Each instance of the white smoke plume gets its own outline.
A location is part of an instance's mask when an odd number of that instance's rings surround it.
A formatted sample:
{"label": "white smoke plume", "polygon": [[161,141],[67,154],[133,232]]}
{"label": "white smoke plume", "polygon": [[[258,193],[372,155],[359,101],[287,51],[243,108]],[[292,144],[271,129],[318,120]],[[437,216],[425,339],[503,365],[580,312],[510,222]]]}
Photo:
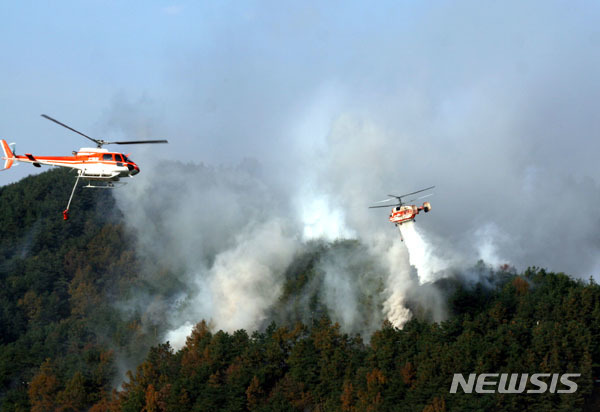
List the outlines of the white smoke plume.
{"label": "white smoke plume", "polygon": [[[335,120],[320,144],[316,164],[304,174],[292,174],[283,183],[269,168],[247,159],[238,167],[220,167],[174,163],[156,163],[137,177],[130,190],[117,192],[117,201],[131,229],[137,234],[138,250],[141,257],[148,261],[147,280],[155,291],[166,290],[162,299],[139,293],[128,306],[144,308],[145,318],[164,327],[163,337],[177,347],[182,345],[194,324],[205,318],[214,328],[230,331],[238,329],[257,330],[267,322],[271,309],[278,304],[285,281],[286,268],[311,240],[357,239],[365,246],[348,251],[340,247],[333,247],[315,264],[316,276],[307,287],[306,293],[316,290],[330,317],[349,333],[359,333],[366,338],[387,318],[394,326],[401,327],[414,315],[410,307],[428,307],[436,321],[444,318],[443,310],[431,302],[433,290],[421,287],[446,275],[450,262],[437,253],[437,247],[411,222],[401,227],[405,243],[387,220],[387,214],[367,209],[369,200],[380,196],[396,175],[387,172],[393,170],[398,159],[390,147],[398,144],[372,123],[355,115],[342,115]],[[310,310],[309,297],[299,302],[302,319],[306,319]],[[368,170],[355,170],[357,164],[375,164]]]}
{"label": "white smoke plume", "polygon": [[385,296],[384,285],[386,269],[378,259],[378,257],[371,254],[368,248],[356,241],[333,244],[322,256],[316,267],[321,277],[319,297],[321,302],[326,306],[328,315],[333,321],[338,322],[343,331],[352,334],[358,333],[365,338],[368,339],[372,333],[380,327],[385,315],[382,309]]}
{"label": "white smoke plume", "polygon": [[[275,188],[265,186],[256,163],[247,161],[237,168],[211,167],[189,164],[165,163],[149,169],[143,178],[137,179],[131,190],[118,192],[117,203],[126,216],[126,221],[137,237],[139,255],[147,263],[145,280],[157,291],[162,292],[168,308],[163,314],[162,322],[169,325],[166,337],[176,345],[181,345],[192,326],[204,318],[220,329],[231,331],[241,328],[254,330],[261,324],[265,311],[277,300],[283,280],[282,274],[292,259],[300,241],[299,230],[293,221],[281,219],[278,210],[284,203]],[[136,294],[143,301],[131,303],[138,307],[146,307],[145,296]]]}
{"label": "white smoke plume", "polygon": [[211,281],[210,288],[212,293],[214,306],[212,320],[223,329],[230,331],[243,328],[255,331],[265,319],[264,314],[276,301],[280,295],[283,282],[282,274],[288,266],[298,246],[294,238],[285,233],[284,222],[276,220],[271,220],[257,228],[252,228],[236,239],[236,247],[217,255],[210,274]]}
{"label": "white smoke plume", "polygon": [[284,222],[274,219],[253,227],[246,227],[235,237],[234,246],[216,255],[212,266],[204,273],[199,271],[189,276],[195,287],[185,299],[185,306],[174,310],[168,319],[175,328],[168,331],[165,339],[171,342],[174,347],[181,347],[192,328],[199,320],[206,319],[219,328],[231,332],[238,329],[255,330],[264,322],[266,312],[278,299],[284,279],[282,274],[289,264],[297,248],[297,240],[286,231]]}
{"label": "white smoke plume", "polygon": [[[283,176],[276,170],[282,164],[268,165],[246,159],[238,167],[154,162],[150,159],[141,162],[143,171],[126,190],[116,192],[118,205],[125,215],[127,224],[136,233],[138,254],[147,262],[146,279],[154,291],[164,291],[162,299],[140,292],[122,306],[144,311],[144,319],[163,326],[163,337],[177,347],[181,346],[195,323],[205,319],[215,328],[231,331],[242,328],[251,331],[259,329],[267,320],[269,311],[279,300],[288,264],[313,240],[359,239],[366,246],[348,252],[341,248],[333,248],[316,263],[317,277],[311,281],[331,318],[339,323],[344,331],[369,337],[385,318],[390,318],[394,325],[401,326],[411,317],[405,305],[407,290],[419,283],[404,277],[411,272],[407,254],[397,234],[385,221],[366,208],[366,201],[385,189],[386,170],[394,167],[396,156],[388,151],[390,138],[372,123],[352,114],[338,116],[329,128],[321,128],[319,136],[308,139],[299,131],[295,163],[305,166]],[[356,172],[354,165],[377,161],[381,167],[371,168],[368,173]],[[309,314],[309,299],[302,301],[301,311]],[[118,123],[118,110],[106,122]]]}
{"label": "white smoke plume", "polygon": [[402,328],[412,317],[412,313],[407,307],[407,293],[418,283],[412,274],[411,268],[405,263],[408,258],[406,248],[399,238],[394,240],[384,254],[384,261],[387,265],[390,272],[386,284],[386,291],[388,296],[384,304],[384,312],[387,318],[395,327]]}

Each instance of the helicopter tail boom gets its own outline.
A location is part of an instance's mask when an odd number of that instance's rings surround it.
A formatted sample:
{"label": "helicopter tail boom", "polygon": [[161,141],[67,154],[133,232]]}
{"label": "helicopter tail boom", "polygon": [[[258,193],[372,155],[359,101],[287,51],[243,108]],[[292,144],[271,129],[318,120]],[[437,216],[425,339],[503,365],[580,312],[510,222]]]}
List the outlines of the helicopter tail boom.
{"label": "helicopter tail boom", "polygon": [[10,146],[4,139],[0,140],[0,144],[2,147],[4,154],[5,155],[1,158],[5,160],[4,167],[2,170],[6,170],[10,168],[13,164],[16,158]]}

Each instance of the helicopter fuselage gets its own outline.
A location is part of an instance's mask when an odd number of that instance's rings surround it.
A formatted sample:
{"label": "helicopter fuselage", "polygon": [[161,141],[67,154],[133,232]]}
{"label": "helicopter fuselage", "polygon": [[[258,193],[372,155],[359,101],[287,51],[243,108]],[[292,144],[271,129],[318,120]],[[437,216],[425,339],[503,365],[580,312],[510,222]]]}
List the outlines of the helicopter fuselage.
{"label": "helicopter fuselage", "polygon": [[82,148],[77,152],[73,152],[73,156],[33,156],[32,154],[18,155],[14,155],[14,160],[18,162],[30,163],[37,167],[44,165],[67,167],[79,170],[82,178],[88,180],[111,181],[117,181],[122,177],[130,177],[136,175],[140,171],[139,167],[124,154],[115,152],[110,152],[106,149],[100,148]]}
{"label": "helicopter fuselage", "polygon": [[429,202],[425,202],[423,206],[409,205],[401,205],[393,207],[390,213],[389,217],[389,221],[393,223],[398,226],[402,224],[410,221],[414,221],[415,217],[421,211],[429,212],[431,210],[431,206]]}

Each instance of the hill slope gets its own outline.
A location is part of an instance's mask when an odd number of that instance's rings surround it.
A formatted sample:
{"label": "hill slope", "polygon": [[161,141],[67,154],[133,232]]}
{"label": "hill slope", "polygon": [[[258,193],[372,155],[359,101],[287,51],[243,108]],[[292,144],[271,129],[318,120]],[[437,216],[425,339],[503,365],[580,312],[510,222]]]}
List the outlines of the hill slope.
{"label": "hill slope", "polygon": [[[275,411],[284,410],[405,411],[482,410],[598,410],[597,389],[594,382],[600,366],[600,287],[593,282],[576,281],[565,275],[532,268],[519,275],[509,271],[492,271],[481,263],[475,268],[481,275],[479,283],[462,281],[459,276],[436,283],[450,315],[446,322],[431,323],[426,308],[413,310],[420,315],[400,330],[387,323],[372,326],[375,331],[368,343],[356,335],[345,334],[327,318],[327,307],[316,292],[314,263],[332,249],[343,248],[350,254],[362,247],[357,241],[317,244],[295,259],[286,272],[285,292],[271,312],[271,325],[251,335],[242,330],[231,333],[216,331],[201,319],[181,351],[159,343],[160,335],[141,320],[145,313],[133,311],[125,315],[115,302],[124,302],[136,289],[151,291],[133,249],[136,240],[126,233],[109,191],[80,190],[72,208],[72,219],[64,223],[60,214],[71,190],[72,174],[58,168],[0,189],[0,406],[2,410],[121,410],[125,411],[154,410],[182,411],[211,409]],[[449,394],[453,373],[580,373],[576,394]],[[310,300],[311,316],[292,310],[300,297]],[[112,391],[128,368],[134,369],[120,392]],[[376,322],[376,318],[365,317],[365,322]]]}

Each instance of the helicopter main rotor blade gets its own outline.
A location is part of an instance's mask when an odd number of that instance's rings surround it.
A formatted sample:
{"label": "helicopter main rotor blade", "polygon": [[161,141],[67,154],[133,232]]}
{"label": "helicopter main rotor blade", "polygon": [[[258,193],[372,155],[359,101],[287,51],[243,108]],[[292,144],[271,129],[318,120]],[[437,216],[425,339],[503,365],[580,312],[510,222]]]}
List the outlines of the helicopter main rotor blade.
{"label": "helicopter main rotor blade", "polygon": [[405,202],[408,203],[413,202],[413,201],[428,197],[433,195],[433,193],[429,194],[415,198],[411,199]]}
{"label": "helicopter main rotor blade", "polygon": [[149,144],[164,143],[168,143],[168,140],[143,140],[138,141],[122,141],[106,142],[103,144]]}
{"label": "helicopter main rotor blade", "polygon": [[435,186],[432,186],[421,190],[409,193],[401,195],[402,196],[393,195],[389,195],[388,193],[388,196],[392,196],[397,198],[401,198],[407,196],[422,192],[428,190],[435,188]]}
{"label": "helicopter main rotor blade", "polygon": [[99,145],[101,145],[102,141],[92,138],[82,133],[77,130],[72,128],[65,124],[47,115],[43,114],[41,114],[41,116],[64,127],[88,139],[94,142]]}
{"label": "helicopter main rotor blade", "polygon": [[381,203],[395,200],[397,199],[393,198],[389,198],[391,199],[387,199],[379,201],[373,202],[376,203]]}
{"label": "helicopter main rotor blade", "polygon": [[370,208],[376,208],[393,207],[402,205],[400,204],[392,204],[390,205],[385,205],[373,206],[368,207]]}

